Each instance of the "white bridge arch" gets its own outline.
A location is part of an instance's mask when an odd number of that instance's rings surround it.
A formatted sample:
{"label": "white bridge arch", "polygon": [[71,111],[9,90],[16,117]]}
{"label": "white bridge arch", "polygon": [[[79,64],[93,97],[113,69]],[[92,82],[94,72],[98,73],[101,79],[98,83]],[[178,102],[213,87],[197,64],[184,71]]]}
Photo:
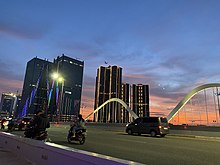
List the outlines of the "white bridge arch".
{"label": "white bridge arch", "polygon": [[134,119],[138,118],[138,116],[133,112],[135,111],[132,111],[126,103],[122,100],[118,98],[112,98],[110,99],[105,102],[95,110],[86,117],[85,120],[86,120],[92,115],[97,112],[107,104],[111,102],[117,102],[121,104],[131,115]]}
{"label": "white bridge arch", "polygon": [[205,89],[216,87],[220,87],[220,83],[212,83],[210,84],[206,84],[199,86],[195,88],[186,95],[177,105],[170,113],[167,117],[167,120],[170,121],[181,109],[191,98],[199,92]]}

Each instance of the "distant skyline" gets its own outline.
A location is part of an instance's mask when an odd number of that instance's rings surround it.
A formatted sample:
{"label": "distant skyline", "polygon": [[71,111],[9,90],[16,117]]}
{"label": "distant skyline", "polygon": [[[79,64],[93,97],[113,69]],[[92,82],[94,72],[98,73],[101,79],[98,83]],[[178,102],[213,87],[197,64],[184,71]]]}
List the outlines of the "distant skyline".
{"label": "distant skyline", "polygon": [[122,67],[123,82],[138,84],[148,84],[150,92],[150,114],[154,114],[167,115],[189,91],[198,86],[203,84],[220,82],[220,54],[220,39],[220,1],[218,0],[101,0],[67,0],[63,1],[59,0],[30,0],[10,1],[0,1],[0,93],[22,91],[26,65],[28,61],[35,57],[51,61],[58,56],[65,55],[85,62],[82,98],[82,110],[84,114],[88,114],[92,111],[94,106],[95,78],[98,66],[116,65]]}

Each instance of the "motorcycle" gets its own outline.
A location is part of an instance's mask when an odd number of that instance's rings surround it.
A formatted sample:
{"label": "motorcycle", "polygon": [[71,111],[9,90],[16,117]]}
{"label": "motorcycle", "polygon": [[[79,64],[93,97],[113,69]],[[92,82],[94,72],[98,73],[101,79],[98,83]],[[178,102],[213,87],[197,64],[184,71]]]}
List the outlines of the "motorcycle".
{"label": "motorcycle", "polygon": [[8,128],[8,132],[11,132],[15,130],[15,126],[14,123],[10,122],[9,121]]}
{"label": "motorcycle", "polygon": [[69,143],[72,143],[72,141],[79,141],[79,142],[81,145],[85,143],[86,131],[86,129],[82,129],[82,128],[75,130],[75,135],[74,137],[73,128],[71,127],[68,134],[67,139]]}
{"label": "motorcycle", "polygon": [[33,139],[37,140],[46,141],[46,140],[48,136],[48,135],[47,131],[41,131],[37,133],[35,133],[34,128],[35,127],[30,127],[26,128],[24,133],[24,137]]}

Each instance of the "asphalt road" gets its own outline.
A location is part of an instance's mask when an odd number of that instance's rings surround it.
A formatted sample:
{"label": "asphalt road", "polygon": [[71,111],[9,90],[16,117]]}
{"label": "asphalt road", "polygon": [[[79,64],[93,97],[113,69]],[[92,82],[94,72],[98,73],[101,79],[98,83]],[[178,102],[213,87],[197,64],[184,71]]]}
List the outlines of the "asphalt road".
{"label": "asphalt road", "polygon": [[[194,138],[190,136],[174,136],[170,135],[163,138],[158,137],[154,138],[147,135],[136,136],[134,135],[127,135],[123,130],[106,127],[101,127],[93,125],[88,125],[87,128],[88,132],[87,133],[86,143],[83,145],[79,145],[78,143],[70,144],[67,142],[66,137],[69,127],[68,125],[55,125],[48,129],[49,136],[52,142],[82,150],[93,152],[118,158],[122,159],[131,160],[136,162],[143,163],[149,165],[158,165],[162,164],[169,165],[215,165],[220,164],[220,140],[213,138]],[[23,132],[18,131],[14,131],[14,134],[23,135]]]}

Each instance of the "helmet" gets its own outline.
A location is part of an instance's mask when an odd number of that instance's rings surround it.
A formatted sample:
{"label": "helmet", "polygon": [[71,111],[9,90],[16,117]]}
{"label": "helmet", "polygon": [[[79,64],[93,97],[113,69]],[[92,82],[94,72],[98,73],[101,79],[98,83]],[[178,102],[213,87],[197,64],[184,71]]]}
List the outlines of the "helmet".
{"label": "helmet", "polygon": [[78,116],[79,119],[82,119],[82,115],[80,113]]}

